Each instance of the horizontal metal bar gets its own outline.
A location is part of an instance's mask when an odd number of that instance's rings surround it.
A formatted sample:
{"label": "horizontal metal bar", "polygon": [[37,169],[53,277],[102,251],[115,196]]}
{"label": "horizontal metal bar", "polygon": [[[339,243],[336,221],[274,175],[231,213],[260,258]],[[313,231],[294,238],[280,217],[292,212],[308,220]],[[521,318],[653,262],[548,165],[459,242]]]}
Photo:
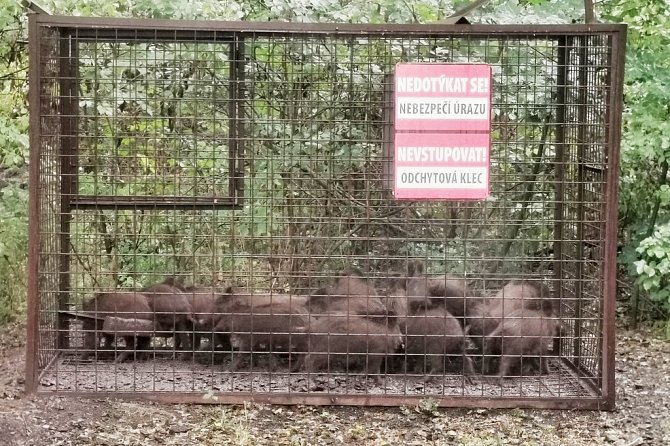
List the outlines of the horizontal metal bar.
{"label": "horizontal metal bar", "polygon": [[72,318],[79,320],[95,320],[104,321],[105,317],[100,317],[90,312],[81,311],[79,312],[74,312],[62,310],[58,310],[58,314],[66,316],[70,316]]}
{"label": "horizontal metal bar", "polygon": [[205,42],[228,43],[234,42],[234,32],[210,31],[195,31],[181,30],[167,31],[169,30],[110,28],[84,29],[78,29],[72,33],[78,41],[144,41],[167,40],[171,42]]}
{"label": "horizontal metal bar", "polygon": [[239,209],[240,207],[234,198],[224,197],[194,197],[160,196],[155,195],[149,196],[134,196],[130,197],[110,196],[104,196],[78,196],[72,197],[70,202],[73,209],[86,209],[90,208],[105,209],[122,209],[126,208],[133,209],[172,208],[225,209]]}
{"label": "horizontal metal bar", "polygon": [[603,165],[599,164],[587,163],[580,163],[579,165],[584,168],[584,170],[601,174],[605,172],[607,170],[606,169]]}
{"label": "horizontal metal bar", "polygon": [[601,397],[566,397],[562,398],[516,397],[497,396],[494,398],[466,396],[421,395],[413,396],[374,395],[349,395],[318,393],[305,394],[291,393],[276,393],[220,392],[211,393],[165,392],[58,392],[38,390],[37,395],[52,396],[56,393],[60,396],[68,396],[99,399],[106,397],[121,398],[131,400],[144,400],[164,403],[207,404],[239,404],[250,402],[263,404],[308,405],[374,406],[389,407],[407,405],[415,405],[427,398],[435,399],[438,407],[483,408],[497,409],[502,408],[601,410],[613,410],[613,403]]}
{"label": "horizontal metal bar", "polygon": [[102,17],[79,17],[38,15],[37,23],[41,25],[75,28],[79,30],[99,28],[116,28],[120,29],[168,31],[173,34],[178,31],[198,32],[205,31],[247,33],[279,33],[352,35],[381,34],[400,37],[414,34],[425,35],[475,35],[483,37],[493,35],[509,36],[514,35],[525,35],[529,37],[545,38],[549,36],[588,34],[621,33],[626,31],[627,24],[605,24],[489,25],[448,25],[435,23],[431,24],[348,24],[326,23],[258,22],[190,21],[182,20],[112,18]]}

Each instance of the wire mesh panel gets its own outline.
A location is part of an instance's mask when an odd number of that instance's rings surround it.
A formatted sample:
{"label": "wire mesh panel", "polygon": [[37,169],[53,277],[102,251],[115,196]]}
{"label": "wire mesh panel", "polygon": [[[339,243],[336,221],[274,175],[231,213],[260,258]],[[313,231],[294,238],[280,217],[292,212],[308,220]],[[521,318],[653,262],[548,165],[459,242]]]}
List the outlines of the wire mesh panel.
{"label": "wire mesh panel", "polygon": [[[31,86],[32,156],[31,280],[29,324],[28,387],[39,392],[132,394],[178,401],[204,401],[203,396],[216,393],[218,402],[252,400],[286,403],[395,405],[432,397],[445,406],[612,407],[616,189],[624,27],[356,26],[101,20],[35,16],[31,23]],[[481,201],[407,201],[393,197],[393,77],[396,63],[488,63],[493,69],[490,197]]]}

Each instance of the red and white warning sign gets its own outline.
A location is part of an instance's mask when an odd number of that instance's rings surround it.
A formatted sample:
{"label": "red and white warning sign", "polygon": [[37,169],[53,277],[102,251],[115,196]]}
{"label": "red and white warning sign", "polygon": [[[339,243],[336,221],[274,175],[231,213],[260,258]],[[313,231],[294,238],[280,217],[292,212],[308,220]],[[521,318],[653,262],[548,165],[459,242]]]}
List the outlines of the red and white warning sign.
{"label": "red and white warning sign", "polygon": [[491,69],[489,65],[479,64],[397,64],[395,75],[395,119],[394,196],[399,199],[483,199],[489,195],[489,166],[491,115]]}
{"label": "red and white warning sign", "polygon": [[461,65],[441,64],[397,64],[395,76],[395,131],[402,131],[450,131],[476,130],[490,132],[491,70],[490,65],[474,64]]}
{"label": "red and white warning sign", "polygon": [[483,133],[396,133],[395,138],[395,197],[399,199],[483,199],[489,195],[489,157],[490,135]]}

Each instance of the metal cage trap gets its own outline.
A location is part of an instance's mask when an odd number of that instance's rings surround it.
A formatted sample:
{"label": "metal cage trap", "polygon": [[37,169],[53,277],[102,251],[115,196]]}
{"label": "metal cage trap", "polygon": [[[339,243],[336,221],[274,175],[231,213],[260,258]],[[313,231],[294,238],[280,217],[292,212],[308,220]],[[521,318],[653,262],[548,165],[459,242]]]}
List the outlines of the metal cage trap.
{"label": "metal cage trap", "polygon": [[[33,15],[30,20],[31,177],[27,389],[41,393],[89,395],[111,394],[183,402],[204,402],[202,395],[216,393],[218,402],[261,401],[276,403],[398,405],[433,397],[442,406],[613,408],[614,399],[614,327],[618,161],[625,26],[362,25],[143,21]],[[485,64],[491,68],[487,197],[480,199],[397,199],[395,77],[397,64]],[[406,145],[420,146],[421,131],[403,137]]]}

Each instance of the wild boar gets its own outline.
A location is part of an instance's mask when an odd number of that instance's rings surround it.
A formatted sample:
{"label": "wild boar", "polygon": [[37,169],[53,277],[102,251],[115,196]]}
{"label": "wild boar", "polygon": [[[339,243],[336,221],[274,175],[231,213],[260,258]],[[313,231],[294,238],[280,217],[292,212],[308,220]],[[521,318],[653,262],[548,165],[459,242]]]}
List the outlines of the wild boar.
{"label": "wild boar", "polygon": [[[99,346],[95,330],[102,330],[102,321],[108,317],[116,317],[132,319],[153,320],[153,313],[144,294],[131,292],[107,292],[96,294],[93,298],[83,303],[82,310],[94,316],[98,319],[85,319],[83,323],[84,337],[82,360],[88,358]],[[123,336],[127,350],[123,352],[116,358],[117,363],[124,361],[133,350],[140,350],[140,357],[145,355],[150,343],[150,337],[142,336]],[[106,349],[110,349],[116,337],[111,334],[103,334]]]}
{"label": "wild boar", "polygon": [[500,356],[500,362],[498,373],[500,377],[510,376],[514,373],[525,373],[531,369],[539,370],[540,374],[547,374],[546,360],[549,353],[549,345],[557,333],[559,326],[557,319],[546,315],[541,311],[521,308],[506,315],[496,329],[484,338],[483,347],[485,372],[492,372],[491,363],[496,356]]}
{"label": "wild boar", "polygon": [[401,333],[396,325],[383,325],[359,315],[340,314],[322,318],[312,319],[309,328],[309,352],[303,361],[303,370],[309,373],[321,370],[330,370],[337,365],[349,368],[362,367],[366,376],[371,377],[377,384],[381,382],[382,365],[386,356],[395,352],[402,343]]}
{"label": "wild boar", "polygon": [[[254,352],[269,352],[271,360],[271,367],[274,367],[274,353],[285,353],[289,355],[289,361],[295,363],[307,349],[307,329],[309,322],[309,316],[306,308],[298,303],[300,299],[295,302],[287,295],[272,295],[273,299],[263,300],[256,300],[248,295],[234,295],[222,296],[218,303],[217,311],[221,314],[214,329],[215,339],[214,344],[226,343],[226,337],[232,349],[239,352],[234,354],[234,358],[229,368],[230,372],[238,369],[243,356],[248,356],[253,360]],[[275,301],[276,296],[283,296]]]}
{"label": "wild boar", "polygon": [[450,314],[446,310],[437,308],[406,317],[405,351],[407,356],[407,370],[432,375],[443,374],[445,369],[445,361],[452,362],[453,359],[460,358],[462,362],[464,374],[469,375],[475,374],[471,359],[465,355],[466,337],[460,323]]}
{"label": "wild boar", "polygon": [[377,323],[386,324],[388,317],[387,307],[378,295],[373,285],[364,278],[354,273],[345,273],[329,288],[320,288],[307,299],[307,309],[316,317],[328,314],[346,314],[359,315]]}
{"label": "wild boar", "polygon": [[164,283],[160,283],[142,289],[141,293],[147,297],[148,304],[154,314],[154,318],[157,327],[156,332],[156,336],[174,336],[175,342],[175,348],[179,350],[191,350],[192,346],[191,338],[194,327],[197,322],[193,315],[192,307],[184,292],[177,287]]}

